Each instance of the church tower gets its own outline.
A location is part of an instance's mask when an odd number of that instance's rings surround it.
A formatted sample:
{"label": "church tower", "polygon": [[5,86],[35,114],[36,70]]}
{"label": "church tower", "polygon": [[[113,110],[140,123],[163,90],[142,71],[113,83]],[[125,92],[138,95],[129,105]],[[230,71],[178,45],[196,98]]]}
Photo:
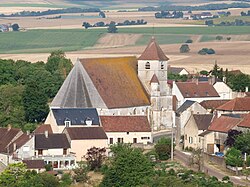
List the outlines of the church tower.
{"label": "church tower", "polygon": [[144,51],[138,59],[138,74],[139,78],[148,92],[150,96],[150,100],[151,104],[150,112],[149,114],[150,120],[153,130],[167,129],[167,128],[172,126],[174,113],[172,105],[172,94],[168,86],[167,79],[167,72],[168,62],[169,58],[165,54],[155,40],[153,37]]}
{"label": "church tower", "polygon": [[144,51],[138,59],[138,75],[142,83],[150,90],[150,81],[155,74],[157,78],[158,78],[160,87],[160,91],[161,95],[167,95],[167,69],[168,65],[167,63],[169,59],[164,53],[153,37],[152,38],[148,45]]}

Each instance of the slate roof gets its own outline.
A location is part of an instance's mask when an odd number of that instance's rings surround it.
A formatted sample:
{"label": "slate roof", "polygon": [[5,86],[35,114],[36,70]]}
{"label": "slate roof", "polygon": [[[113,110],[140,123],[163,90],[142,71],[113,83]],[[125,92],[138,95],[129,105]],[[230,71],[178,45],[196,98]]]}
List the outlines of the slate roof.
{"label": "slate roof", "polygon": [[62,149],[66,148],[70,148],[70,144],[65,134],[49,134],[47,139],[45,135],[46,134],[35,134],[35,148],[36,150],[41,149],[57,149],[62,148]]}
{"label": "slate roof", "polygon": [[250,97],[245,97],[241,98],[236,98],[227,102],[224,104],[218,107],[217,106],[217,110],[228,111],[250,111]]}
{"label": "slate roof", "polygon": [[194,104],[195,102],[196,101],[186,100],[176,111],[177,114],[181,114],[183,112],[188,108]]}
{"label": "slate roof", "polygon": [[150,125],[146,116],[100,116],[101,122],[105,132],[151,132],[151,130]]}
{"label": "slate roof", "polygon": [[106,139],[108,138],[105,132],[104,131],[103,127],[70,127],[65,129],[64,132],[66,131],[68,133],[71,140],[85,140],[94,139],[92,140],[99,139]]}
{"label": "slate roof", "polygon": [[41,125],[40,125],[34,130],[34,134],[44,134],[46,130],[47,131],[48,131],[49,134],[52,134],[53,132],[50,124],[43,124]]}
{"label": "slate roof", "polygon": [[168,66],[168,72],[172,73],[173,74],[178,74],[183,70],[185,70],[185,68],[177,67]]}
{"label": "slate roof", "polygon": [[200,101],[201,106],[202,106],[206,109],[213,109],[211,110],[215,109],[220,106],[224,104],[229,101],[231,100],[205,100],[201,102]]}
{"label": "slate roof", "polygon": [[15,128],[4,128],[0,127],[0,152],[8,153],[6,152],[8,152],[7,148],[8,144],[10,144],[13,139],[20,133],[23,132],[19,129]]}
{"label": "slate roof", "polygon": [[194,119],[198,128],[198,130],[207,130],[213,118],[213,115],[211,114],[193,114]]}
{"label": "slate roof", "polygon": [[45,168],[45,164],[44,160],[22,160],[22,161],[25,165],[26,163],[27,169],[41,169]]}
{"label": "slate roof", "polygon": [[210,126],[209,126],[208,130],[211,131],[217,132],[226,133],[230,130],[234,128],[241,120],[241,118],[236,118],[225,116],[221,116],[218,118],[214,119]]}
{"label": "slate roof", "polygon": [[139,60],[155,60],[164,61],[168,61],[169,59],[164,53],[160,47],[157,43],[153,37],[144,51],[138,59]]}
{"label": "slate roof", "polygon": [[219,95],[213,86],[213,85],[210,84],[206,82],[201,82],[197,83],[191,82],[176,82],[176,84],[177,86],[184,98],[192,98],[209,97],[219,97]]}
{"label": "slate roof", "polygon": [[89,119],[87,120],[91,119],[92,121],[92,125],[98,125],[100,124],[99,119],[99,117],[96,109],[94,108],[60,108],[58,109],[52,109],[53,114],[57,123],[57,125],[64,125],[65,120],[69,120],[71,121],[71,125],[86,125],[86,120]]}
{"label": "slate roof", "polygon": [[53,108],[121,108],[150,105],[149,96],[141,83],[137,75],[137,61],[135,57],[117,57],[113,58],[105,58],[83,59],[78,60],[61,87],[51,104],[52,109]]}

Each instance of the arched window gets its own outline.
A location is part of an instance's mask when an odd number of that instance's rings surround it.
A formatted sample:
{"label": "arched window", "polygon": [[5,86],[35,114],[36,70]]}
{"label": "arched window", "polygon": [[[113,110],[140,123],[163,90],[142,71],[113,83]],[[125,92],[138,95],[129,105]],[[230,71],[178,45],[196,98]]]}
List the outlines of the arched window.
{"label": "arched window", "polygon": [[150,69],[150,63],[148,61],[145,66],[145,69]]}

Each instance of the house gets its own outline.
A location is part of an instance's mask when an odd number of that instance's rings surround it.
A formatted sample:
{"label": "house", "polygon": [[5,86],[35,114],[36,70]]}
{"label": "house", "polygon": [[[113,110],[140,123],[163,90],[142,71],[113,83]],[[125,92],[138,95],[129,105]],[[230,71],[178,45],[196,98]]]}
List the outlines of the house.
{"label": "house", "polygon": [[241,98],[236,98],[231,100],[220,106],[216,108],[216,110],[219,116],[223,114],[236,114],[249,113],[250,111],[250,97],[245,97]]}
{"label": "house", "polygon": [[189,75],[189,73],[185,68],[179,67],[173,67],[169,65],[168,68],[168,73],[182,75]]}
{"label": "house", "polygon": [[[173,98],[172,93],[167,83],[167,70],[169,58],[166,56],[153,37],[139,58],[133,56],[129,57],[97,58],[81,59],[77,59],[77,61],[50,105],[51,110],[67,108],[95,108],[100,116],[105,115],[146,115],[152,126],[152,129],[156,131],[158,130],[171,128],[174,118],[174,114],[172,100]],[[54,129],[52,123],[50,123],[48,118],[53,117],[54,112],[52,110],[44,123],[51,124],[54,132]],[[62,131],[63,127],[58,127],[55,132],[59,132]],[[153,76],[157,78],[158,82],[151,81]]]}
{"label": "house", "polygon": [[190,117],[184,128],[184,145],[185,149],[186,147],[195,149],[200,148],[201,150],[202,146],[201,137],[197,136],[207,130],[209,126],[213,119],[213,115],[211,114],[194,114],[190,116]]}
{"label": "house", "polygon": [[108,139],[108,144],[111,145],[117,143],[141,143],[143,144],[152,143],[152,137],[150,125],[148,120],[146,116],[101,116],[100,119],[101,119],[101,123],[105,132],[106,132]]}
{"label": "house", "polygon": [[85,156],[87,152],[87,150],[91,148],[92,147],[108,148],[108,138],[105,132],[104,131],[103,127],[95,126],[97,127],[92,126],[94,127],[69,127],[65,128],[63,132],[67,137],[68,141],[70,142],[71,152],[75,154],[77,162],[78,161],[85,160]]}
{"label": "house", "polygon": [[212,154],[216,152],[224,152],[224,143],[227,137],[227,135],[229,130],[237,128],[237,125],[242,119],[240,115],[236,116],[225,116],[223,115],[218,118],[214,119],[208,128],[208,130],[200,134],[199,136],[203,137],[202,139],[202,143],[204,151],[208,153]]}
{"label": "house", "polygon": [[174,94],[177,98],[178,102],[177,106],[181,106],[186,100],[190,100],[200,102],[204,100],[213,100],[220,99],[220,97],[218,93],[215,89],[211,83],[205,82],[199,82],[197,79],[192,82],[173,82],[173,90],[172,88],[173,96]]}
{"label": "house", "polygon": [[43,124],[41,125],[40,125],[35,129],[33,133],[36,134],[43,134],[47,131],[49,134],[53,134],[53,132],[50,124]]}
{"label": "house", "polygon": [[[68,127],[75,127],[94,126],[98,126],[100,125],[99,118],[97,111],[95,108],[52,108],[49,113],[45,122],[45,124],[50,124],[50,126],[53,132],[58,133],[62,133],[65,128]],[[38,128],[37,131],[41,131]]]}
{"label": "house", "polygon": [[202,100],[204,101],[200,102],[200,105],[204,108],[209,112],[212,113],[215,109],[224,104],[228,102],[229,101],[231,100],[223,99],[221,100]]}
{"label": "house", "polygon": [[38,173],[46,171],[45,170],[45,164],[44,160],[22,160],[22,161],[26,166],[28,170],[34,170],[38,172]]}

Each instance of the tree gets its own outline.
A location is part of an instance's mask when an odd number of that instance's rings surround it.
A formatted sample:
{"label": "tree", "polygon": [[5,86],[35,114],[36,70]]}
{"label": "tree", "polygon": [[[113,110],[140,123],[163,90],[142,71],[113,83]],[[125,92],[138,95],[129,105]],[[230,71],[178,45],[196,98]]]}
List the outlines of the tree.
{"label": "tree", "polygon": [[180,53],[188,53],[190,50],[189,45],[187,44],[182,44],[180,48]]}
{"label": "tree", "polygon": [[205,23],[205,25],[211,26],[215,24],[214,23],[213,20],[206,20]]}
{"label": "tree", "polygon": [[231,40],[231,37],[229,37],[225,38],[229,41]]}
{"label": "tree", "polygon": [[116,26],[116,23],[113,21],[111,21],[108,27],[108,33],[117,33],[117,29],[118,30]]}
{"label": "tree", "polygon": [[155,150],[158,155],[160,160],[168,160],[170,158],[171,152],[171,139],[169,138],[162,138],[156,143],[155,148]]}
{"label": "tree", "polygon": [[92,26],[91,25],[91,24],[87,22],[83,22],[82,26],[86,29],[87,29]]}
{"label": "tree", "polygon": [[200,71],[200,75],[203,75],[208,76],[209,74],[209,72],[205,70],[201,70],[203,71]]}
{"label": "tree", "polygon": [[18,24],[16,24],[16,23],[12,25],[13,32],[14,31],[19,31],[19,27],[20,28]]}
{"label": "tree", "polygon": [[234,167],[239,167],[243,165],[243,161],[241,153],[241,151],[236,149],[237,148],[233,147],[229,149],[226,154],[225,157],[226,164]]}
{"label": "tree", "polygon": [[250,132],[246,132],[248,133],[243,133],[237,136],[235,141],[235,145],[234,145],[236,149],[240,150],[243,153],[247,153],[249,156],[250,152],[250,143],[249,145],[250,139]]}
{"label": "tree", "polygon": [[224,144],[227,146],[231,147],[234,146],[235,142],[236,139],[238,135],[242,134],[242,131],[239,131],[232,129],[228,131],[228,135],[226,140]]}
{"label": "tree", "polygon": [[99,14],[100,17],[105,18],[106,18],[106,16],[104,12],[102,10]]}
{"label": "tree", "polygon": [[203,159],[202,154],[202,150],[198,148],[199,149],[194,149],[192,152],[192,158],[191,156],[192,161],[192,165],[193,164],[198,166],[198,171],[201,171],[202,165],[203,164],[202,161]]}
{"label": "tree", "polygon": [[79,162],[77,167],[74,169],[73,170],[74,173],[73,178],[76,182],[83,183],[85,183],[88,179],[89,177],[87,176],[88,168],[86,164],[82,162]]}
{"label": "tree", "polygon": [[116,187],[125,186],[123,187],[138,186],[143,186],[148,184],[152,179],[154,172],[153,166],[149,160],[145,155],[143,155],[142,151],[136,148],[132,148],[130,145],[124,144],[118,144],[111,147],[111,151],[113,155],[110,162],[110,165],[104,176],[102,183],[99,185],[102,187],[111,186]]}
{"label": "tree", "polygon": [[188,39],[185,43],[193,43],[193,40],[192,39]]}
{"label": "tree", "polygon": [[223,36],[218,35],[217,37],[216,35],[216,40],[222,40],[223,38]]}
{"label": "tree", "polygon": [[100,169],[105,158],[106,149],[105,148],[101,148],[93,147],[87,150],[87,154],[85,156],[86,159],[89,167],[90,167],[90,170],[93,170]]}

